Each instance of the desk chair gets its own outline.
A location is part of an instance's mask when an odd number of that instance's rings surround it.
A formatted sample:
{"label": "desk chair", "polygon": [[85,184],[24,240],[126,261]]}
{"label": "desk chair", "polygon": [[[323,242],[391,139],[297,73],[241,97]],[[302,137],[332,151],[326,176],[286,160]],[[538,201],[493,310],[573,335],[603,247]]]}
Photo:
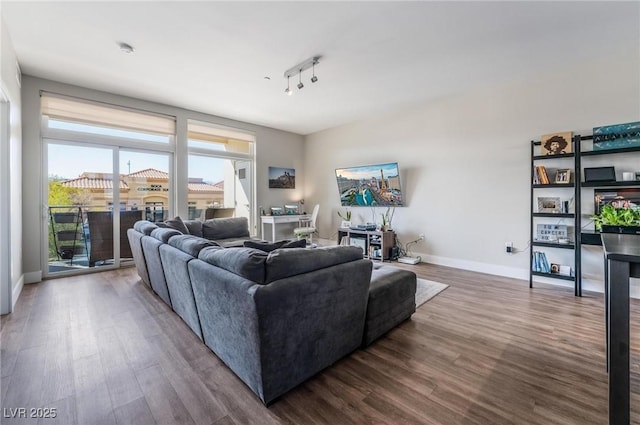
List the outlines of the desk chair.
{"label": "desk chair", "polygon": [[314,208],[310,219],[300,219],[300,227],[294,228],[294,235],[301,235],[309,238],[309,242],[312,243],[312,237],[316,230],[316,221],[319,209],[319,204],[316,204]]}

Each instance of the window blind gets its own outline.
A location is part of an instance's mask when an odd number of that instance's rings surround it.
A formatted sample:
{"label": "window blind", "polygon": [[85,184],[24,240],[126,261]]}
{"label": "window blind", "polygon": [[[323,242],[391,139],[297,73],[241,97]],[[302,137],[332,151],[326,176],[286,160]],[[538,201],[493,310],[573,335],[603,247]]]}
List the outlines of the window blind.
{"label": "window blind", "polygon": [[110,105],[49,94],[43,94],[41,100],[41,113],[51,119],[76,123],[128,130],[139,132],[173,136],[175,132],[175,118],[173,117],[116,107]]}

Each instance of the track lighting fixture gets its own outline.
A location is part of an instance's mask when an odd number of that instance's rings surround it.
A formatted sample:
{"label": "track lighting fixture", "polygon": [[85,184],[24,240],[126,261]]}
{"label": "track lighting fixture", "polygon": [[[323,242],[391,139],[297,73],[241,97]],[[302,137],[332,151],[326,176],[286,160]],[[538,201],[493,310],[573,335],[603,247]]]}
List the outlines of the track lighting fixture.
{"label": "track lighting fixture", "polygon": [[292,94],[292,91],[290,90],[289,79],[291,77],[287,76],[287,88],[285,89],[285,93],[289,96],[293,95]]}
{"label": "track lighting fixture", "polygon": [[298,89],[304,88],[301,76],[302,72],[310,68],[313,68],[313,71],[311,81],[313,84],[319,80],[315,74],[315,65],[319,63],[320,56],[314,56],[289,69],[285,71],[284,75],[287,79],[287,88],[285,91],[286,94],[291,95],[292,93],[290,86],[290,77],[294,76],[294,78],[297,73],[299,77],[299,82],[297,85]]}

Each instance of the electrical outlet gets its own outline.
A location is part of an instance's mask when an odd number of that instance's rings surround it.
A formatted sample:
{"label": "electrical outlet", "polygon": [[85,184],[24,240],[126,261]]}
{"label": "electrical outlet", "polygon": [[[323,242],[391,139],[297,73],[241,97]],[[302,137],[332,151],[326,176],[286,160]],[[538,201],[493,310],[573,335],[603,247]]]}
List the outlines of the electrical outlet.
{"label": "electrical outlet", "polygon": [[420,233],[419,236],[419,240],[425,240],[425,235],[424,233]]}
{"label": "electrical outlet", "polygon": [[505,245],[505,252],[510,254],[514,253],[513,243],[511,242],[506,242]]}

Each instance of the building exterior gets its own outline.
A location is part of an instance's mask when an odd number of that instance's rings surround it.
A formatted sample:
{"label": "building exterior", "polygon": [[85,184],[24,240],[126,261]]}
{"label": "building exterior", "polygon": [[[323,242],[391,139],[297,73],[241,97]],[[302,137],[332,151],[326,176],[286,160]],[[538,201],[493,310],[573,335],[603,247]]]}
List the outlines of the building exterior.
{"label": "building exterior", "polygon": [[[161,212],[166,214],[170,206],[171,199],[168,173],[150,168],[120,176],[119,184],[120,194],[120,210],[128,210],[145,209],[148,213],[157,214]],[[79,189],[74,203],[84,206],[91,211],[108,210],[113,208],[113,175],[109,173],[84,172],[77,178],[61,182],[63,187]],[[224,206],[224,181],[213,184],[207,183],[200,178],[190,178],[188,184],[189,218],[198,218],[206,208]]]}

